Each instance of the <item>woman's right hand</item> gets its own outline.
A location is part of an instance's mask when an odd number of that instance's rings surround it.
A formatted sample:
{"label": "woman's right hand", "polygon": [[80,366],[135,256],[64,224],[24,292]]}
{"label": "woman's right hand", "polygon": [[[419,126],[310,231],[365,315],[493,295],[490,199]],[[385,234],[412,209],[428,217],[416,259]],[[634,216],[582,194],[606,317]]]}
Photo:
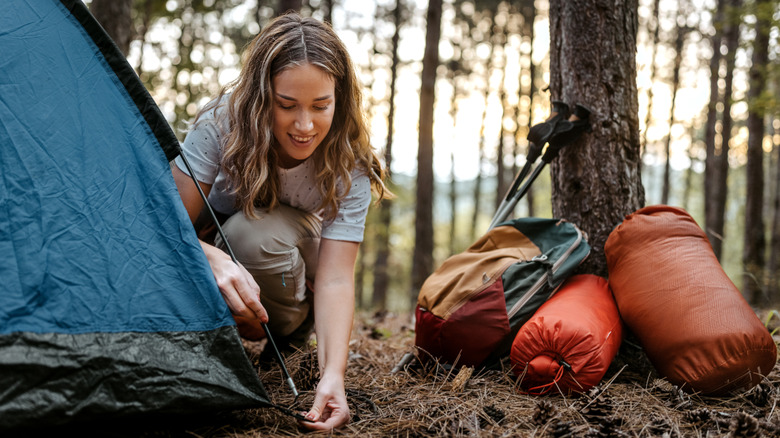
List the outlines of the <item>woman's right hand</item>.
{"label": "woman's right hand", "polygon": [[260,300],[260,289],[253,277],[243,266],[233,261],[228,254],[213,246],[201,241],[201,245],[209,263],[221,293],[233,315],[254,319],[258,319],[263,323],[268,323],[268,315]]}

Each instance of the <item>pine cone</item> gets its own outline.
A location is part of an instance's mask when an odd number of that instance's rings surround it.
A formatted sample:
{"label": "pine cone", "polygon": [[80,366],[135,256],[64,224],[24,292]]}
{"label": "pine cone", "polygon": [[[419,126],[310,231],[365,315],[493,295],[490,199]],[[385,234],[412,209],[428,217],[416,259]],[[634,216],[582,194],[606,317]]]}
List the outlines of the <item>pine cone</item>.
{"label": "pine cone", "polygon": [[616,417],[602,418],[595,427],[589,429],[584,436],[587,438],[612,438],[625,436],[619,429],[623,423],[622,419]]}
{"label": "pine cone", "polygon": [[573,438],[575,435],[573,427],[573,423],[570,421],[561,421],[557,420],[559,421],[555,421],[549,431],[550,436],[554,438]]}
{"label": "pine cone", "polygon": [[556,412],[556,408],[550,401],[546,400],[541,401],[536,403],[534,411],[532,415],[532,421],[535,425],[539,426],[543,426],[551,419],[555,416]]}
{"label": "pine cone", "polygon": [[665,418],[658,416],[653,416],[651,421],[646,428],[647,432],[653,436],[662,436],[666,433],[667,434],[671,434],[671,430],[672,428],[669,422]]}
{"label": "pine cone", "polygon": [[[485,415],[498,424],[506,417],[506,414],[501,410],[492,405],[491,405],[481,407]],[[480,428],[486,428],[490,423],[486,419],[480,417]]]}
{"label": "pine cone", "polygon": [[610,398],[602,395],[583,407],[581,411],[582,415],[590,422],[596,424],[611,415],[613,411],[613,405]]}
{"label": "pine cone", "polygon": [[744,412],[739,412],[732,417],[729,427],[729,437],[736,438],[754,438],[759,436],[760,428],[759,422],[756,418],[749,414]]}
{"label": "pine cone", "polygon": [[706,408],[696,409],[697,410],[686,411],[684,415],[685,420],[697,426],[704,425],[712,419],[712,415],[710,411]]}
{"label": "pine cone", "polygon": [[763,407],[767,406],[771,395],[771,390],[764,385],[759,384],[749,391],[746,395],[747,400],[757,407]]}

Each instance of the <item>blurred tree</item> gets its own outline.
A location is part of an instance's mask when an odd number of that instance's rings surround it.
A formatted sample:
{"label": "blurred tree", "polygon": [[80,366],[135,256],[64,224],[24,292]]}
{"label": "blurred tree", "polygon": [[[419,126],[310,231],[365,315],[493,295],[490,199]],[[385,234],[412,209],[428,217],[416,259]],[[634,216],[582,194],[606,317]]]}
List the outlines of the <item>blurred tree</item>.
{"label": "blurred tree", "polygon": [[756,0],[754,6],[755,20],[752,61],[750,72],[750,86],[748,94],[748,145],[746,175],[747,179],[743,257],[743,266],[744,270],[742,292],[752,304],[766,304],[764,293],[765,277],[764,265],[766,244],[763,211],[764,190],[763,143],[765,132],[765,118],[767,107],[767,100],[765,95],[769,60],[769,36],[775,3],[771,0]]}
{"label": "blurred tree", "polygon": [[605,8],[598,0],[550,0],[550,88],[553,99],[586,105],[592,110],[591,119],[593,131],[563,150],[551,166],[553,215],[577,223],[587,233],[592,252],[581,268],[585,272],[606,276],[607,272],[604,254],[604,244],[608,235],[625,216],[644,205],[645,198],[640,176],[640,151],[636,73],[637,1],[616,2]]}
{"label": "blurred tree", "polygon": [[[478,221],[481,213],[482,184],[484,177],[483,173],[485,157],[486,127],[490,93],[491,93],[491,75],[493,67],[493,60],[495,48],[494,38],[495,28],[494,20],[495,10],[488,8],[483,13],[478,15],[482,18],[477,23],[487,27],[487,36],[483,39],[489,48],[488,54],[484,64],[483,79],[484,83],[483,96],[483,109],[480,122],[478,149],[477,172],[474,184],[473,195],[473,210],[469,240],[474,241],[477,235],[482,233],[478,228]],[[475,27],[479,33],[479,26]]]}
{"label": "blurred tree", "polygon": [[[647,91],[647,111],[644,124],[645,129],[642,133],[641,149],[642,159],[648,151],[648,132],[652,122],[653,102],[653,86],[656,81],[656,66],[657,68],[656,58],[660,37],[659,4],[661,0],[653,0],[651,15],[646,24],[649,33],[652,28],[652,35],[650,61],[650,68],[649,85]],[[640,170],[644,160],[640,159]]]}
{"label": "blurred tree", "polygon": [[[772,219],[770,239],[770,253],[767,266],[768,277],[767,286],[767,296],[771,304],[777,304],[780,300],[780,113],[775,106],[773,123],[769,126],[773,126],[773,153],[775,157],[774,170],[774,189],[772,201],[772,211],[773,215]],[[780,76],[776,76],[774,85],[775,95],[780,94]]]}
{"label": "blurred tree", "polygon": [[687,25],[686,21],[687,17],[687,11],[680,10],[687,6],[687,2],[679,2],[678,9],[676,15],[675,42],[674,46],[675,54],[672,71],[672,81],[671,102],[669,118],[669,130],[665,137],[664,155],[665,157],[661,204],[669,204],[669,200],[671,169],[671,138],[675,119],[674,115],[680,83],[680,71],[682,63],[684,45],[686,36],[691,30]]}
{"label": "blurred tree", "polygon": [[429,0],[426,18],[426,39],[421,80],[417,177],[416,192],[415,243],[412,264],[412,290],[409,296],[415,304],[421,286],[433,269],[433,201],[434,189],[433,166],[433,116],[435,100],[435,85],[439,60],[439,47],[441,28],[442,6],[442,0]]}
{"label": "blurred tree", "polygon": [[496,193],[493,211],[497,210],[509,188],[509,182],[507,181],[505,161],[505,143],[506,135],[505,122],[508,117],[509,109],[506,80],[508,64],[508,54],[509,46],[508,41],[509,11],[501,4],[496,19],[496,33],[494,37],[494,43],[500,50],[500,78],[498,84],[498,90],[500,106],[498,138],[496,157]]}
{"label": "blurred tree", "polygon": [[[390,254],[390,236],[392,200],[384,200],[379,208],[379,223],[374,234],[376,238],[376,256],[374,266],[374,277],[372,306],[386,309],[389,280],[388,261]],[[400,32],[405,16],[405,6],[402,0],[396,0],[394,8],[390,11],[394,28],[393,34],[391,38],[390,47],[391,55],[389,93],[387,97],[389,107],[387,117],[387,135],[385,144],[384,159],[388,174],[388,181],[392,178],[391,170],[392,160],[392,147],[394,135],[395,108],[395,101],[399,63],[399,51]]]}
{"label": "blurred tree", "polygon": [[[518,105],[515,119],[516,123],[516,129],[514,137],[515,141],[515,157],[512,170],[514,175],[518,175],[517,157],[519,150],[520,138],[527,136],[528,130],[533,123],[534,117],[533,111],[534,107],[534,99],[537,92],[536,77],[537,71],[537,67],[534,61],[534,25],[536,17],[536,9],[534,0],[520,0],[519,6],[522,19],[521,36],[524,42],[521,47],[527,43],[528,50],[526,55],[528,66],[528,87],[527,92],[523,86],[523,71],[520,72],[518,91]],[[532,185],[525,195],[527,207],[527,215],[531,217],[535,216],[535,209],[534,205],[535,191]],[[523,127],[520,122],[520,110],[524,95],[528,95],[527,114],[526,123]],[[525,141],[526,149],[526,153],[529,145],[529,141]]]}
{"label": "blurred tree", "polygon": [[727,184],[729,173],[729,153],[732,134],[733,118],[731,113],[733,100],[733,83],[736,60],[736,55],[739,45],[739,28],[742,21],[742,0],[729,0],[724,10],[725,28],[723,36],[726,46],[724,88],[723,87],[720,145],[715,150],[716,154],[712,162],[715,166],[713,174],[716,178],[712,182],[713,186],[710,191],[712,198],[712,217],[711,228],[712,236],[717,236],[713,245],[713,250],[718,258],[721,259],[723,242],[725,234],[725,218],[728,189]]}
{"label": "blurred tree", "polygon": [[711,48],[712,52],[709,63],[710,85],[710,92],[705,131],[705,146],[706,152],[704,186],[705,220],[705,229],[716,256],[720,259],[720,249],[722,244],[723,232],[722,226],[718,230],[718,219],[719,211],[717,199],[716,182],[719,178],[719,159],[716,153],[716,139],[717,135],[716,128],[718,116],[717,106],[720,101],[720,86],[719,88],[721,51],[723,36],[723,25],[726,0],[718,0],[713,16],[714,32],[711,38]]}
{"label": "blurred tree", "polygon": [[290,11],[300,12],[302,8],[303,4],[303,0],[278,0],[276,11],[276,16],[281,15]]}
{"label": "blurred tree", "polygon": [[127,56],[129,51],[130,43],[133,37],[133,30],[131,14],[132,10],[133,0],[93,0],[90,5],[90,11],[97,20],[116,44],[124,55]]}

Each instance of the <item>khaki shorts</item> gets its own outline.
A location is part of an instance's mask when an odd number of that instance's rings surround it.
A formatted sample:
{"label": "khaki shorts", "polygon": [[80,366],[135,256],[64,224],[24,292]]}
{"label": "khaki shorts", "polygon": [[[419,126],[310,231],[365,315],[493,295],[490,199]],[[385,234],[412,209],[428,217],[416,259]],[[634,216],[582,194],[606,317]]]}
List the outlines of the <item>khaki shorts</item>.
{"label": "khaki shorts", "polygon": [[[321,231],[321,220],[315,215],[281,204],[271,211],[264,209],[256,209],[257,219],[250,219],[240,212],[233,215],[222,226],[226,237],[237,259],[253,276],[261,289],[260,299],[269,316],[268,328],[275,337],[283,337],[308,335],[313,325],[312,294],[306,283],[313,284],[316,270]],[[242,336],[250,332],[245,326],[247,321],[237,320]],[[218,234],[213,241],[218,248],[226,250],[222,240]]]}

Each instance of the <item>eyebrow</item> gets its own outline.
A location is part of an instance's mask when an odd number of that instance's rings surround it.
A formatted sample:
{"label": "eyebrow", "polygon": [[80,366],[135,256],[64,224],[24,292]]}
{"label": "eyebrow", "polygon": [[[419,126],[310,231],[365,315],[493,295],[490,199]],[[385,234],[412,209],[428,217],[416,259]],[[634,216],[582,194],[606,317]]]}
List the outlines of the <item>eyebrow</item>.
{"label": "eyebrow", "polygon": [[[276,92],[276,96],[286,100],[297,102],[297,99],[296,99],[292,97],[277,93]],[[314,101],[323,101],[327,100],[332,99],[332,95],[328,95],[320,97],[314,99]]]}

